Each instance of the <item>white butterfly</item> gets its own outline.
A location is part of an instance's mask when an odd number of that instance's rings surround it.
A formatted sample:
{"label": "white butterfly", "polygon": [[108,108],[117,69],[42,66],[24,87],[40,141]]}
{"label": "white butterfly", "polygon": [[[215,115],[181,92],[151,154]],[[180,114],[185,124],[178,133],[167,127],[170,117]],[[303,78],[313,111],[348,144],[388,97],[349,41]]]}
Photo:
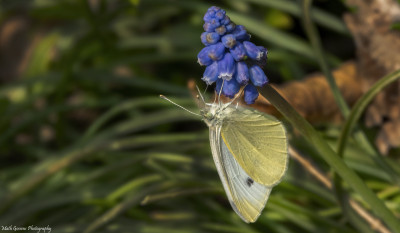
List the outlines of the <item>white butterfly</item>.
{"label": "white butterfly", "polygon": [[[200,93],[203,104],[201,107],[200,115],[208,126],[210,131],[210,144],[213,157],[215,164],[224,188],[231,205],[235,212],[246,222],[255,222],[260,215],[267,201],[273,187],[279,183],[287,170],[288,162],[288,148],[286,132],[282,123],[272,116],[256,111],[237,106],[233,108],[232,102],[223,104],[219,101],[216,103],[205,103],[203,98]],[[162,95],[161,97],[182,108],[190,112],[190,111],[174,103]]]}

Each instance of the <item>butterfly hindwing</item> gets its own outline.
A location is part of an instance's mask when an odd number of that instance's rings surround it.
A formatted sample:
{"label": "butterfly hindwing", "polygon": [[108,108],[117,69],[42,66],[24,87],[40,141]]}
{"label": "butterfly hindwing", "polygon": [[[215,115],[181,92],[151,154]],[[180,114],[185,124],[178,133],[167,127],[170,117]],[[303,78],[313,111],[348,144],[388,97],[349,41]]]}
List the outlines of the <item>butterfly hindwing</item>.
{"label": "butterfly hindwing", "polygon": [[243,170],[255,181],[266,186],[272,187],[280,182],[287,169],[288,162],[287,141],[286,132],[282,123],[273,117],[259,112],[247,109],[240,109],[239,111],[235,111],[225,118],[221,130],[221,136],[228,149]]}
{"label": "butterfly hindwing", "polygon": [[229,150],[220,135],[220,131],[221,127],[217,127],[213,129],[210,128],[210,139],[213,157],[220,177],[229,200],[236,213],[246,222],[254,222],[259,216],[267,201],[272,188],[263,185],[253,180],[241,167]]}

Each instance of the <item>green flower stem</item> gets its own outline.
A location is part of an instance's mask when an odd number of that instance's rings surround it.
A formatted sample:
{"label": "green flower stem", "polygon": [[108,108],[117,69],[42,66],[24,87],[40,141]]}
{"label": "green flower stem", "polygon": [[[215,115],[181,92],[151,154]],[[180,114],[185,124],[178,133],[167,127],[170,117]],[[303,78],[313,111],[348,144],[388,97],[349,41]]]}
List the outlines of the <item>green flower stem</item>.
{"label": "green flower stem", "polygon": [[346,165],[343,161],[329,146],[309,123],[270,85],[267,85],[262,88],[258,88],[259,92],[274,106],[278,109],[287,120],[302,133],[305,137],[317,150],[323,158],[349,185],[353,189],[369,204],[374,213],[378,216],[395,232],[400,233],[400,222],[378,197],[369,189],[358,175]]}

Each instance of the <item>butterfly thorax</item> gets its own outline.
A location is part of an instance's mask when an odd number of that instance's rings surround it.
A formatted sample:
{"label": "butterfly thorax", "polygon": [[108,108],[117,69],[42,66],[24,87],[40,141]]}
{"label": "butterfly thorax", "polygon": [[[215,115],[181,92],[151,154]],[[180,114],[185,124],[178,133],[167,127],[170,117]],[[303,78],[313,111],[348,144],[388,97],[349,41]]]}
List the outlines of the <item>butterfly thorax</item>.
{"label": "butterfly thorax", "polygon": [[208,125],[206,126],[211,127],[213,128],[219,126],[221,126],[225,118],[229,116],[232,112],[236,110],[237,109],[233,108],[226,104],[222,105],[216,104],[207,104],[204,109],[201,110],[200,113],[202,115],[203,121]]}

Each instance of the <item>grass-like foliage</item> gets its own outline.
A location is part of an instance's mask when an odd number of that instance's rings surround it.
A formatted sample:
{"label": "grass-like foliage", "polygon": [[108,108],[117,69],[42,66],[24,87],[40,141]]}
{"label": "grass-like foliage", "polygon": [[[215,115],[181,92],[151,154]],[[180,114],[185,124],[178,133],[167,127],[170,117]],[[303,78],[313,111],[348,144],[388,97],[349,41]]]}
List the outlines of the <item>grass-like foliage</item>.
{"label": "grass-like foliage", "polygon": [[[15,52],[1,52],[1,59],[4,71],[0,77],[0,226],[36,227],[51,227],[51,232],[138,232],[188,233],[195,232],[280,232],[400,232],[400,157],[377,155],[373,143],[374,132],[364,128],[360,118],[367,105],[377,93],[400,77],[399,72],[392,73],[372,87],[353,108],[346,105],[330,73],[332,69],[348,59],[354,59],[352,39],[340,16],[348,9],[339,1],[323,1],[312,5],[311,1],[265,0],[212,1],[212,5],[223,6],[233,21],[246,27],[256,43],[268,48],[268,63],[264,71],[272,83],[284,83],[303,78],[308,73],[321,70],[327,78],[345,121],[339,125],[331,123],[311,126],[268,85],[259,90],[281,113],[288,130],[294,158],[282,183],[274,188],[266,207],[256,224],[245,224],[235,213],[227,200],[212,159],[206,126],[196,117],[159,98],[159,93],[197,113],[195,102],[186,86],[189,79],[194,78],[201,89],[205,88],[201,80],[204,69],[197,64],[197,55],[203,46],[200,40],[204,14],[210,6],[210,1],[192,0],[102,0],[0,1],[0,15],[2,50]],[[209,88],[205,97],[211,102],[212,92]],[[14,34],[5,28],[14,28],[21,34]]]}

